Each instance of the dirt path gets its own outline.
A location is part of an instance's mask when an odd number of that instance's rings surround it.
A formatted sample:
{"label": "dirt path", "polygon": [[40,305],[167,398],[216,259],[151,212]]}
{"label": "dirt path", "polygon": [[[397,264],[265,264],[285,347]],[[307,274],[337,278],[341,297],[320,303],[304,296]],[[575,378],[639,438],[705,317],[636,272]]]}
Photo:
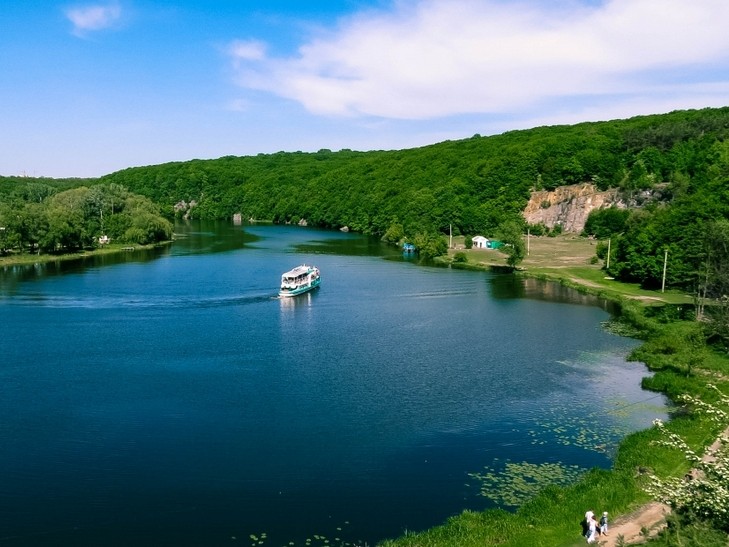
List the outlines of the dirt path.
{"label": "dirt path", "polygon": [[[648,537],[653,537],[666,526],[665,518],[670,512],[670,506],[657,502],[651,502],[631,513],[617,518],[614,523],[610,523],[607,536],[601,537],[595,544],[605,547],[616,547],[621,536],[625,545],[630,545],[641,543]],[[721,437],[716,439],[703,459],[708,462],[713,460],[711,454],[721,446]],[[729,436],[729,427],[723,432],[722,437]]]}
{"label": "dirt path", "polygon": [[605,547],[614,547],[618,545],[618,539],[622,537],[625,545],[629,545],[642,542],[648,536],[652,537],[665,527],[665,517],[670,511],[670,507],[664,504],[656,502],[651,502],[632,513],[619,517],[614,523],[610,523],[607,536],[601,537],[596,544]]}

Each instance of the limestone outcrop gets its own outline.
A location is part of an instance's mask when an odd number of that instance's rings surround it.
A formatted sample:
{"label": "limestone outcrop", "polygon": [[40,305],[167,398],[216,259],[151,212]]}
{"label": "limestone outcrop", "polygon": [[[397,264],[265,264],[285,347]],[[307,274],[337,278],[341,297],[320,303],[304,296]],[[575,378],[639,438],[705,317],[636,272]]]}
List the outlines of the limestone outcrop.
{"label": "limestone outcrop", "polygon": [[576,185],[562,186],[550,191],[534,191],[522,214],[529,224],[542,224],[551,229],[558,225],[562,226],[563,232],[578,233],[582,232],[590,212],[596,209],[612,207],[626,208],[628,204],[624,201],[618,188],[604,191],[599,190],[594,184],[587,183]]}

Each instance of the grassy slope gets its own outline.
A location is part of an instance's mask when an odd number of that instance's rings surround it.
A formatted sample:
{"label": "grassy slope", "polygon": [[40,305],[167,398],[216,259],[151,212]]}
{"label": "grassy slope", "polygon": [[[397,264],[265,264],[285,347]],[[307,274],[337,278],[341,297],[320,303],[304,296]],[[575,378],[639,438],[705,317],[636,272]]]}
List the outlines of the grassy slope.
{"label": "grassy slope", "polygon": [[[592,469],[579,483],[567,488],[550,487],[513,514],[500,511],[475,512],[467,511],[450,519],[442,525],[420,533],[410,533],[400,538],[383,542],[382,547],[464,547],[480,545],[566,547],[585,544],[580,534],[579,521],[587,508],[610,511],[613,519],[628,513],[649,500],[640,487],[643,477],[641,470],[648,469],[662,476],[684,474],[689,466],[681,453],[652,445],[657,436],[655,430],[650,429],[629,436],[622,443],[611,471]],[[649,327],[648,341],[640,356],[655,373],[645,387],[670,394],[689,393],[706,396],[705,384],[710,381],[719,386],[725,393],[729,391],[729,358],[713,354],[689,378],[679,360],[662,354],[662,349],[681,336],[690,325],[684,322],[663,324],[643,318],[640,308],[648,305],[692,303],[691,296],[673,291],[646,291],[635,285],[624,284],[605,277],[600,264],[589,264],[595,252],[595,242],[567,235],[555,238],[531,238],[529,255],[522,264],[523,274],[554,280],[590,292],[621,301],[642,327]],[[695,447],[708,446],[722,429],[697,416],[682,416],[671,421],[670,428],[684,436]],[[469,266],[486,267],[505,265],[505,254],[492,250],[466,250]],[[454,238],[456,245],[463,242]]]}
{"label": "grassy slope", "polygon": [[[595,254],[596,241],[570,235],[564,235],[556,237],[531,237],[529,241],[529,254],[520,266],[520,270],[530,276],[551,279],[595,292],[610,298],[626,297],[642,301],[648,304],[653,303],[687,304],[692,302],[692,296],[675,291],[662,292],[641,289],[639,285],[623,283],[606,277],[602,269],[602,263],[590,264],[590,260]],[[448,255],[452,256],[457,252],[465,252],[470,263],[485,267],[494,266],[505,266],[507,256],[497,250],[483,249],[458,250],[450,250]],[[454,238],[454,246],[464,243],[462,238]]]}

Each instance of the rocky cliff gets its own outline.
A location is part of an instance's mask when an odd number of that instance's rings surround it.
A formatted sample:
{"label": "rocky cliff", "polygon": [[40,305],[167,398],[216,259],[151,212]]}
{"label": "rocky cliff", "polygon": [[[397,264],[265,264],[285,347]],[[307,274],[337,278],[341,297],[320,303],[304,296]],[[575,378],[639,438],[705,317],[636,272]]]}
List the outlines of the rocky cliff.
{"label": "rocky cliff", "polygon": [[617,189],[600,191],[595,185],[588,183],[559,187],[551,191],[539,191],[533,192],[529,201],[522,214],[529,224],[543,224],[550,229],[560,223],[564,232],[580,233],[584,228],[587,218],[592,210],[614,206],[624,208],[628,206]]}

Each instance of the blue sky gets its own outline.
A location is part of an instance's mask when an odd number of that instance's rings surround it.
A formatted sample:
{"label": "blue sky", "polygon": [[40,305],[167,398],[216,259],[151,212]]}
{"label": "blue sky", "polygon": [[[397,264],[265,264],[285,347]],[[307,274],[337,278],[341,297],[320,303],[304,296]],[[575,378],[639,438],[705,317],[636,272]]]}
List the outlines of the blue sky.
{"label": "blue sky", "polygon": [[680,109],[729,106],[729,3],[725,0],[217,0],[114,0],[72,2],[4,0],[0,18],[0,175],[95,177],[128,167],[194,159],[288,151],[403,149],[454,139],[545,125],[613,119]]}

